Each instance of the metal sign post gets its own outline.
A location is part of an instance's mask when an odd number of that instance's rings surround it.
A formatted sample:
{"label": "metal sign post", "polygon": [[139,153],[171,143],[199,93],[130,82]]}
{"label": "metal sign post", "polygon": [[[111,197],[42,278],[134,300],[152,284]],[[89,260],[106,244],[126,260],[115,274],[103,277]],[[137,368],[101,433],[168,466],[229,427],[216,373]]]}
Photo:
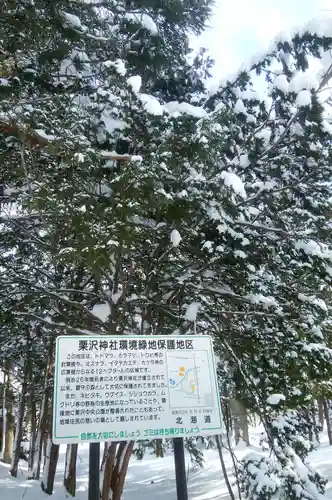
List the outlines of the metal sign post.
{"label": "metal sign post", "polygon": [[100,473],[99,469],[100,465],[100,442],[96,443],[90,443],[89,448],[89,483],[88,496],[88,500],[100,500],[100,484],[99,486]]}
{"label": "metal sign post", "polygon": [[177,500],[188,500],[187,480],[186,475],[185,459],[184,446],[184,442],[183,438],[173,438],[174,451],[175,469],[176,480],[177,496]]}

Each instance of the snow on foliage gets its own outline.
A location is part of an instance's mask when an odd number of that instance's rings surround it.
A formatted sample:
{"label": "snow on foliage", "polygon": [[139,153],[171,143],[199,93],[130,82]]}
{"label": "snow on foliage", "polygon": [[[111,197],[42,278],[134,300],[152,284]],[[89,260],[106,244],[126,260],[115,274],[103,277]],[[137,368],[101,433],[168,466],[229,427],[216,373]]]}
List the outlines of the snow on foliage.
{"label": "snow on foliage", "polygon": [[182,238],[178,230],[177,229],[173,229],[170,236],[171,242],[174,247],[177,247],[180,243],[182,239]]}
{"label": "snow on foliage", "polygon": [[130,13],[130,12],[125,14],[125,19],[132,21],[136,23],[139,23],[146,29],[152,34],[150,35],[157,36],[158,34],[158,29],[156,24],[153,20],[152,17],[145,13]]}
{"label": "snow on foliage", "polygon": [[104,323],[107,322],[108,319],[111,312],[109,304],[106,301],[105,303],[95,304],[92,310],[92,314],[97,318]]}
{"label": "snow on foliage", "polygon": [[266,401],[269,405],[278,405],[281,401],[285,401],[286,399],[284,395],[282,394],[273,394],[269,396]]}
{"label": "snow on foliage", "polygon": [[133,90],[133,92],[137,94],[139,92],[142,85],[142,79],[140,75],[136,75],[129,77],[127,80],[127,84],[130,85]]}
{"label": "snow on foliage", "polygon": [[164,110],[174,117],[177,117],[183,114],[189,115],[195,118],[204,118],[207,114],[206,110],[201,107],[193,105],[187,102],[182,102],[180,103],[176,101],[171,101],[163,106]]}
{"label": "snow on foliage", "polygon": [[191,322],[195,322],[197,318],[198,311],[200,310],[201,306],[202,305],[198,302],[194,302],[187,306],[187,307],[184,318],[188,321]]}
{"label": "snow on foliage", "polygon": [[244,185],[242,181],[239,177],[238,175],[233,172],[225,171],[221,172],[221,177],[224,181],[225,185],[231,188],[234,192],[236,194],[245,199],[246,197],[246,193]]}

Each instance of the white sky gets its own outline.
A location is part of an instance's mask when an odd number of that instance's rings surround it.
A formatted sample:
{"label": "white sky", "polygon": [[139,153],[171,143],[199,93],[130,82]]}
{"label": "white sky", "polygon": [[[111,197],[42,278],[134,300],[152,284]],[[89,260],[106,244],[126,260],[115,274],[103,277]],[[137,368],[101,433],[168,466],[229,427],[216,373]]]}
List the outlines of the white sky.
{"label": "white sky", "polygon": [[[203,46],[208,47],[210,54],[216,62],[213,76],[218,80],[237,70],[243,61],[248,59],[257,52],[261,52],[268,47],[269,43],[279,32],[288,30],[295,26],[304,24],[315,16],[332,15],[332,0],[215,0],[214,15],[210,22],[210,28],[197,40],[193,41],[193,48]],[[324,12],[329,9],[331,12]]]}

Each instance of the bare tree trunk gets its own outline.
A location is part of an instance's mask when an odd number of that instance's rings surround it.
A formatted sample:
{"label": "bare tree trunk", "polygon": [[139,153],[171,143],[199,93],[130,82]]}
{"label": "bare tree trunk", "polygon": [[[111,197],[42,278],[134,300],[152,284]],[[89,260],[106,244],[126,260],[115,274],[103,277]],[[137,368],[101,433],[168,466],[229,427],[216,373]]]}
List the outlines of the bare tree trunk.
{"label": "bare tree trunk", "polygon": [[13,368],[13,362],[10,360],[6,362],[5,368],[7,376],[6,380],[5,397],[5,433],[3,459],[4,462],[10,464],[12,460],[14,439],[15,426],[14,411],[14,397],[12,385],[13,383],[13,376],[12,372]]}
{"label": "bare tree trunk", "polygon": [[53,495],[53,490],[56,471],[58,461],[59,453],[59,445],[54,445],[52,442],[52,437],[50,432],[48,439],[46,454],[46,458],[45,465],[43,473],[43,478],[41,482],[41,487],[44,492],[49,495]]}
{"label": "bare tree trunk", "polygon": [[23,381],[21,390],[21,394],[18,417],[16,424],[16,428],[14,446],[14,450],[12,459],[11,468],[10,472],[13,477],[17,477],[19,459],[20,455],[20,451],[23,433],[23,426],[25,410],[25,406],[26,396],[28,384],[28,379],[30,368],[30,361],[29,344],[28,340],[27,348],[26,359],[24,363],[24,368]]}
{"label": "bare tree trunk", "polygon": [[77,460],[78,444],[68,444],[67,447],[66,457],[65,470],[64,479],[63,483],[67,491],[70,495],[75,496],[76,490],[76,464]]}
{"label": "bare tree trunk", "polygon": [[6,419],[6,401],[5,403],[6,397],[6,389],[5,391],[6,385],[6,375],[5,371],[3,372],[4,376],[3,388],[2,401],[2,416],[1,441],[0,456],[1,460],[3,458],[5,439]]}
{"label": "bare tree trunk", "polygon": [[217,435],[215,439],[216,439],[216,442],[220,459],[222,469],[225,481],[231,500],[235,500],[235,496],[227,474],[227,472],[225,464],[222,450],[222,446],[221,437]]}
{"label": "bare tree trunk", "polygon": [[53,342],[50,342],[48,353],[48,357],[46,369],[45,373],[44,386],[44,391],[40,411],[38,429],[35,442],[34,449],[35,450],[33,459],[32,474],[32,479],[39,480],[40,476],[41,463],[42,457],[43,446],[45,441],[45,437],[47,429],[48,419],[48,408],[51,392],[49,384],[49,380],[52,374],[53,345]]}
{"label": "bare tree trunk", "polygon": [[332,431],[330,418],[329,411],[329,402],[325,399],[324,398],[323,403],[324,413],[327,427],[327,431],[329,440],[329,444],[332,445]]}
{"label": "bare tree trunk", "polygon": [[131,457],[134,445],[134,441],[128,441],[130,442],[112,443],[108,446],[106,459],[105,461],[103,483],[101,493],[101,500],[120,500],[122,495],[126,475],[130,458]]}
{"label": "bare tree trunk", "polygon": [[322,399],[320,397],[317,402],[318,406],[318,408],[319,422],[323,432],[324,428],[324,404]]}
{"label": "bare tree trunk", "polygon": [[[28,476],[32,475],[34,457],[35,453],[36,439],[36,405],[32,381],[32,378],[30,380],[30,389],[29,404],[30,426],[30,439],[29,446],[28,469]],[[32,373],[31,376],[32,377]]]}
{"label": "bare tree trunk", "polygon": [[161,439],[157,439],[156,442],[156,457],[164,458],[164,451]]}
{"label": "bare tree trunk", "polygon": [[249,440],[249,428],[248,424],[247,411],[245,407],[242,402],[237,400],[233,399],[229,402],[232,415],[234,429],[235,439],[235,443],[238,444],[241,438],[245,442],[248,447],[250,443]]}
{"label": "bare tree trunk", "polygon": [[100,471],[103,471],[104,469],[105,464],[107,456],[108,446],[108,442],[106,442],[104,443],[104,447],[103,454],[101,464]]}

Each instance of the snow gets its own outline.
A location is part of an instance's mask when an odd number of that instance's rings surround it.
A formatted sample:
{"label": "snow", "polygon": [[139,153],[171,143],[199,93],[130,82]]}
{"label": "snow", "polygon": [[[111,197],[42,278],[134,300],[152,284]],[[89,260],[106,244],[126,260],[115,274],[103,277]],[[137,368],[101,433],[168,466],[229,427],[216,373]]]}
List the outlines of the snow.
{"label": "snow", "polygon": [[235,113],[240,114],[247,114],[247,112],[243,102],[242,99],[238,99],[235,105],[234,109]]}
{"label": "snow", "polygon": [[35,132],[39,137],[48,141],[52,141],[56,139],[57,138],[53,135],[47,134],[44,130],[40,129],[35,129]]}
{"label": "snow", "polygon": [[283,75],[278,75],[275,79],[273,83],[274,88],[278,89],[279,90],[285,94],[289,91],[289,84],[285,75],[281,74]]}
{"label": "snow", "polygon": [[207,113],[202,107],[192,105],[188,103],[184,102],[179,103],[178,101],[171,101],[163,106],[164,110],[166,110],[171,116],[176,117],[180,116],[182,114],[187,114],[193,117],[198,118],[202,118],[206,117]]}
{"label": "snow", "polygon": [[125,76],[126,72],[126,68],[124,60],[120,59],[115,60],[117,61],[105,61],[104,63],[105,67],[114,67],[119,75],[121,76]]}
{"label": "snow", "polygon": [[132,87],[133,92],[137,94],[139,91],[141,87],[142,83],[142,79],[140,75],[133,75],[127,79],[127,84]]}
{"label": "snow", "polygon": [[104,123],[106,129],[108,133],[112,134],[115,130],[122,130],[126,127],[126,123],[122,120],[111,117],[109,113],[105,110],[104,110],[101,116],[101,118]]}
{"label": "snow", "polygon": [[[123,500],[155,500],[156,498],[164,500],[175,500],[176,494],[174,460],[171,452],[167,452],[164,458],[156,458],[147,451],[142,461],[132,457],[129,464],[128,472],[124,488]],[[186,452],[186,464],[189,500],[226,500],[230,499],[222,472],[218,452],[212,449],[203,451],[205,460],[203,468],[194,468],[190,462],[190,458]],[[21,460],[19,468],[19,474],[17,480],[10,476],[8,465],[0,463],[0,500],[43,500],[47,497],[42,491],[38,482],[33,480],[27,480],[27,464]],[[328,500],[332,498],[332,459],[331,448],[327,443],[327,437],[323,435],[322,442],[319,449],[309,454],[309,464],[328,479],[327,492],[324,498]],[[78,449],[77,472],[77,485],[76,500],[88,500],[88,466],[89,448],[87,444],[81,444]],[[236,460],[249,459],[258,460],[264,456],[259,445],[262,429],[261,427],[254,430],[250,429],[251,447],[238,446],[234,451]],[[53,500],[69,500],[62,484],[65,470],[66,445],[60,445],[59,461],[55,481]],[[232,472],[232,459],[230,453],[224,449],[224,460],[231,484],[235,481]],[[263,474],[264,469],[260,468],[257,472],[263,485],[269,480],[268,476]],[[304,465],[294,457],[297,470]],[[307,473],[306,467],[303,472],[306,477]]]}
{"label": "snow", "polygon": [[309,72],[300,72],[295,75],[292,79],[289,84],[289,90],[292,92],[298,93],[302,90],[317,90],[319,86],[319,84],[314,74],[308,71]]}
{"label": "snow", "polygon": [[82,28],[82,25],[80,19],[75,15],[65,12],[62,13],[62,14],[65,20],[66,24],[74,28]]}
{"label": "snow", "polygon": [[197,317],[198,311],[200,310],[201,306],[202,305],[198,302],[194,302],[189,305],[188,306],[186,310],[185,316],[184,316],[186,320],[191,322],[195,322]]}
{"label": "snow", "polygon": [[109,304],[105,302],[106,303],[95,304],[91,312],[95,316],[104,323],[107,322],[109,316],[111,312]]}
{"label": "snow", "polygon": [[182,238],[178,230],[177,229],[173,229],[175,230],[172,230],[170,237],[172,245],[175,247],[177,247],[180,243],[182,239]]}
{"label": "snow", "polygon": [[308,106],[311,105],[311,95],[310,91],[306,90],[301,90],[297,96],[296,101],[296,105],[300,107]]}
{"label": "snow", "polygon": [[138,97],[141,101],[146,111],[150,114],[158,116],[163,114],[163,109],[158,100],[153,96],[148,94],[147,94],[142,93],[138,94]]}
{"label": "snow", "polygon": [[158,29],[156,24],[152,18],[148,14],[144,13],[140,14],[132,13],[126,13],[124,17],[128,20],[136,23],[140,23],[143,27],[149,31],[151,35],[156,36],[158,35]]}
{"label": "snow", "polygon": [[282,394],[271,394],[267,399],[267,403],[271,405],[278,405],[281,401],[285,401],[286,399],[284,395]]}
{"label": "snow", "polygon": [[245,199],[246,197],[246,193],[244,185],[242,181],[237,174],[227,171],[223,171],[221,174],[221,178],[223,179],[226,186],[231,188],[234,192],[236,194],[240,196]]}

